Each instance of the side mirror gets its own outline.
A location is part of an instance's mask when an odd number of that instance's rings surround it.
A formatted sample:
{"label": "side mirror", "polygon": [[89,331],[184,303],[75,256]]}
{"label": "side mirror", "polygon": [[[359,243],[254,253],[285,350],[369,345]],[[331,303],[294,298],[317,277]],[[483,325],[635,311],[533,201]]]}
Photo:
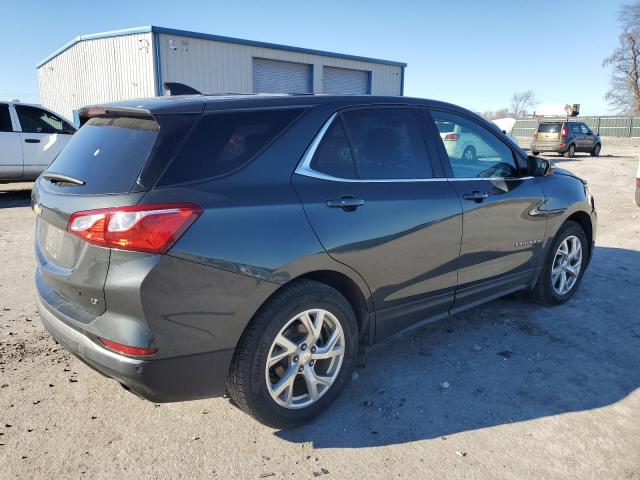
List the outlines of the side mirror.
{"label": "side mirror", "polygon": [[591,130],[589,130],[588,133],[589,136],[593,136],[594,134],[595,133]]}
{"label": "side mirror", "polygon": [[529,156],[527,160],[527,164],[528,170],[529,175],[536,177],[540,177],[552,175],[555,169],[555,164],[553,161],[545,159],[535,156]]}

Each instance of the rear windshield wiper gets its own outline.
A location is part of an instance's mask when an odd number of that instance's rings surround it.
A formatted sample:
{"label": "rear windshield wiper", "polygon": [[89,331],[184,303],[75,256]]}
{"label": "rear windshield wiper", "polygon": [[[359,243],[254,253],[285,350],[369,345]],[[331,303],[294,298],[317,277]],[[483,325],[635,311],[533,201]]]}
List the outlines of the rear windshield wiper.
{"label": "rear windshield wiper", "polygon": [[54,183],[63,183],[76,185],[83,186],[86,182],[66,175],[52,172],[46,172],[42,174],[42,177]]}

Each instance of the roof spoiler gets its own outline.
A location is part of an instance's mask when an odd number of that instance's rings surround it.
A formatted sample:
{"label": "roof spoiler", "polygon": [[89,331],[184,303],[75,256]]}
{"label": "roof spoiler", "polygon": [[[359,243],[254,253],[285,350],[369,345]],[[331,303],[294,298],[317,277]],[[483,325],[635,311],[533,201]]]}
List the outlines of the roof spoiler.
{"label": "roof spoiler", "polygon": [[203,93],[185,84],[176,82],[164,82],[163,86],[164,88],[164,95],[167,96],[190,95],[199,95]]}

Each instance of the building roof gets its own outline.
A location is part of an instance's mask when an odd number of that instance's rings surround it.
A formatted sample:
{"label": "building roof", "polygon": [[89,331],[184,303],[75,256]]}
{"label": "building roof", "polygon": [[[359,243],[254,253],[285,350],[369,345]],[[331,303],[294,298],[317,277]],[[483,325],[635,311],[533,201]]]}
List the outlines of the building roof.
{"label": "building roof", "polygon": [[172,35],[216,41],[221,42],[266,48],[331,57],[359,61],[403,67],[407,67],[407,63],[380,59],[325,51],[257,41],[236,38],[202,33],[155,26],[144,26],[132,28],[78,36],[39,62],[36,66],[36,69],[59,55],[77,43],[88,40],[143,33],[160,33]]}

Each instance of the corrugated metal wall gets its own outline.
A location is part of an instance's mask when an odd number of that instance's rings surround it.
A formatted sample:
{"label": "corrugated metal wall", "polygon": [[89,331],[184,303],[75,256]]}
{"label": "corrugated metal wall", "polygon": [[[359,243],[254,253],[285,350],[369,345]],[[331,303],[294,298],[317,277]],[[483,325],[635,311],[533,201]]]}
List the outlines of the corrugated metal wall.
{"label": "corrugated metal wall", "polygon": [[401,95],[401,67],[318,55],[216,41],[159,33],[159,46],[162,82],[171,81],[185,83],[203,92],[210,93],[253,93],[252,61],[253,57],[294,62],[313,65],[313,93],[323,93],[323,66],[327,66],[372,71],[371,93],[375,95]]}
{"label": "corrugated metal wall", "polygon": [[[640,137],[640,117],[620,116],[608,116],[604,117],[591,116],[569,118],[570,122],[574,121],[583,122],[592,130],[598,133],[602,136],[623,137]],[[511,134],[515,137],[525,137],[532,138],[534,133],[537,128],[539,121],[538,119],[518,119],[515,124]],[[541,120],[545,122],[552,121],[567,121],[566,117],[558,117],[556,118],[545,118]]]}
{"label": "corrugated metal wall", "polygon": [[109,102],[125,99],[151,97],[155,95],[154,48],[152,41],[152,32],[80,41],[59,55],[42,65],[37,70],[42,104],[68,118],[73,120],[73,111],[89,104]]}

